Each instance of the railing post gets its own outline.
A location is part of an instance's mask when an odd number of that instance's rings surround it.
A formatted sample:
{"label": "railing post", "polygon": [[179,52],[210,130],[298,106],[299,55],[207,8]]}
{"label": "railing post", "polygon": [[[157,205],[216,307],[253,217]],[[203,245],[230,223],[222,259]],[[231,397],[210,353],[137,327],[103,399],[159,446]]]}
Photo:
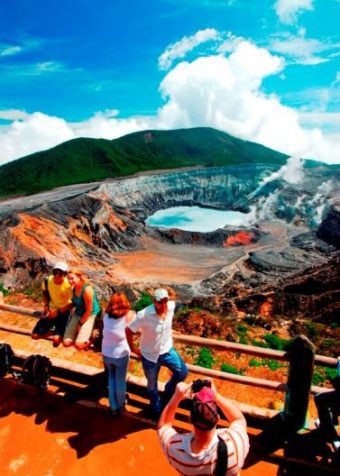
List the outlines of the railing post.
{"label": "railing post", "polygon": [[287,352],[287,356],[289,363],[289,370],[285,398],[284,408],[282,413],[282,417],[292,431],[296,431],[303,427],[307,413],[309,397],[313,374],[314,365],[315,347],[305,335],[299,335],[290,342]]}

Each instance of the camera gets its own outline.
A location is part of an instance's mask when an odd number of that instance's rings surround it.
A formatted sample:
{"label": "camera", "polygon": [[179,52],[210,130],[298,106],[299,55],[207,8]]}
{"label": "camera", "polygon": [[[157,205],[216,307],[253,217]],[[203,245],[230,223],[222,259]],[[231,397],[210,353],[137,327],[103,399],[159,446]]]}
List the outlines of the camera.
{"label": "camera", "polygon": [[193,393],[197,393],[198,392],[204,387],[211,387],[211,382],[210,380],[202,379],[196,379],[198,380],[194,380],[192,383],[191,389]]}

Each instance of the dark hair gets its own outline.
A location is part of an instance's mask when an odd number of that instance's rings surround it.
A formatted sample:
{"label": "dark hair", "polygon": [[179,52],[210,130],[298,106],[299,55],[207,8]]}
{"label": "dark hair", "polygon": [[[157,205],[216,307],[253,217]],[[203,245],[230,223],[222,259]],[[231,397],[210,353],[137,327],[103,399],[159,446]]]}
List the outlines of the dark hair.
{"label": "dark hair", "polygon": [[119,293],[114,293],[111,297],[105,310],[105,311],[108,315],[108,317],[113,318],[120,318],[124,316],[129,310],[130,312],[131,307],[130,303],[126,295],[122,291],[121,293],[117,292]]}

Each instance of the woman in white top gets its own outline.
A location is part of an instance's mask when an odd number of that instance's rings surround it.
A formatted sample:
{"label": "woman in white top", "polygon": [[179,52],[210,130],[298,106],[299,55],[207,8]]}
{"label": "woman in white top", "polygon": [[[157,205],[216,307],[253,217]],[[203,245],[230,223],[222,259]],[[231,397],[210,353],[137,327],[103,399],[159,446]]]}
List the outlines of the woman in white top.
{"label": "woman in white top", "polygon": [[103,330],[102,353],[105,366],[108,372],[109,398],[110,410],[112,415],[120,415],[124,409],[126,394],[126,378],[130,353],[130,349],[127,339],[125,330],[130,321],[135,317],[135,313],[131,309],[130,303],[124,293],[113,293],[105,310],[103,321]]}

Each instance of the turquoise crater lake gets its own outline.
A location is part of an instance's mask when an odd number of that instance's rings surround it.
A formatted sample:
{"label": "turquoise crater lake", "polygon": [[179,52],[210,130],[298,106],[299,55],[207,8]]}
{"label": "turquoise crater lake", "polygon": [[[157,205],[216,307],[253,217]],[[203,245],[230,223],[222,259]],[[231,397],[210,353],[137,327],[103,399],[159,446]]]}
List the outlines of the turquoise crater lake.
{"label": "turquoise crater lake", "polygon": [[209,232],[214,231],[227,225],[236,226],[248,226],[250,223],[249,214],[247,214],[235,211],[225,211],[195,206],[182,206],[178,207],[174,207],[163,210],[159,210],[146,219],[146,224],[153,227],[174,228],[188,231]]}

